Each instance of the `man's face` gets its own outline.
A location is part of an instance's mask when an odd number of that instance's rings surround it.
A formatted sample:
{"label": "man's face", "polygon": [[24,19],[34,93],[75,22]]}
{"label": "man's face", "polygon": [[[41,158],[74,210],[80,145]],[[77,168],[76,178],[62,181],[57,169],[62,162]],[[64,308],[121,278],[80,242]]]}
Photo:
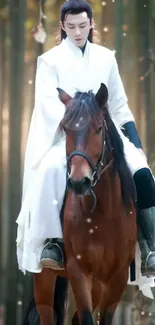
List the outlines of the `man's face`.
{"label": "man's face", "polygon": [[72,15],[74,14],[67,14],[64,22],[62,27],[66,33],[68,38],[77,46],[81,48],[84,46],[88,38],[89,33],[92,26],[86,12],[81,12],[83,13]]}

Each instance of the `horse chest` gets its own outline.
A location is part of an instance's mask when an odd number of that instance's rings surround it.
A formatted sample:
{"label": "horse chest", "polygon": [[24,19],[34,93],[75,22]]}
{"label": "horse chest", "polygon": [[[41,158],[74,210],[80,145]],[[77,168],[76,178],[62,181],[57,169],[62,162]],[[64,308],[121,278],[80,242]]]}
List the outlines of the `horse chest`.
{"label": "horse chest", "polygon": [[[87,266],[89,265],[90,266],[94,264],[94,263],[98,263],[98,261],[102,261],[104,254],[104,245],[100,245],[102,244],[95,240],[95,236],[92,236],[92,234],[88,233],[88,236],[83,237],[82,235],[80,241],[76,236],[72,242],[72,248],[74,252],[74,254],[79,262],[84,262]],[[90,237],[91,235],[91,239]]]}
{"label": "horse chest", "polygon": [[72,247],[76,256],[85,256],[86,259],[90,261],[91,260],[95,257],[96,253],[99,254],[103,254],[104,250],[104,240],[103,233],[99,227],[96,222],[89,217],[88,217],[83,220],[78,220],[73,222],[70,231],[71,236],[70,239]]}

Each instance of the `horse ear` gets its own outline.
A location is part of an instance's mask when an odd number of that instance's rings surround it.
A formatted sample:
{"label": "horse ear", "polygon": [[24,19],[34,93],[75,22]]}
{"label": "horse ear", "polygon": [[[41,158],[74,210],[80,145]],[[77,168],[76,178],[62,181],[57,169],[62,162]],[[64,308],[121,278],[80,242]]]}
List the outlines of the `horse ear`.
{"label": "horse ear", "polygon": [[107,102],[108,98],[108,90],[105,84],[101,83],[101,85],[95,97],[98,104],[100,108],[103,108]]}
{"label": "horse ear", "polygon": [[68,103],[68,102],[73,98],[60,88],[57,88],[59,95],[60,99],[65,105],[66,107]]}

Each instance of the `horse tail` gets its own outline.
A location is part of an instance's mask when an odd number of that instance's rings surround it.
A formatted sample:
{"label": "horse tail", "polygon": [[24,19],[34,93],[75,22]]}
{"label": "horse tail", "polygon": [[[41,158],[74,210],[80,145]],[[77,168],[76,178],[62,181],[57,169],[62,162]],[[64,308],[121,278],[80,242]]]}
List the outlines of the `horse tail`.
{"label": "horse tail", "polygon": [[65,309],[65,303],[67,295],[68,284],[68,280],[65,278],[59,277],[58,275],[56,282],[55,290],[54,301],[54,309],[55,313],[56,325],[63,325],[64,321]]}

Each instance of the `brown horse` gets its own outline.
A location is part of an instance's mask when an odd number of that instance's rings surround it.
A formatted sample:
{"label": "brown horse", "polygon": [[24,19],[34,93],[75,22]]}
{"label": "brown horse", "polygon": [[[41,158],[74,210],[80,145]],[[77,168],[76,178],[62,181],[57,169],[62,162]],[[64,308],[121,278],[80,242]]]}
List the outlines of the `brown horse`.
{"label": "brown horse", "polygon": [[66,112],[60,126],[60,131],[66,132],[67,180],[67,195],[64,207],[63,222],[63,228],[66,258],[65,271],[53,271],[45,268],[40,274],[34,274],[34,289],[36,305],[41,319],[41,325],[54,325],[54,315],[56,325],[63,325],[63,308],[65,300],[66,278],[70,281],[76,302],[77,312],[73,318],[72,324],[93,325],[92,312],[99,306],[101,318],[100,325],[111,325],[114,312],[120,300],[128,280],[128,272],[130,264],[134,258],[137,233],[136,228],[135,188],[124,157],[123,144],[108,111],[107,103],[108,93],[106,86],[102,84],[96,96],[91,92],[86,93],[78,92],[72,100],[65,92],[60,91],[60,97],[66,106]]}

